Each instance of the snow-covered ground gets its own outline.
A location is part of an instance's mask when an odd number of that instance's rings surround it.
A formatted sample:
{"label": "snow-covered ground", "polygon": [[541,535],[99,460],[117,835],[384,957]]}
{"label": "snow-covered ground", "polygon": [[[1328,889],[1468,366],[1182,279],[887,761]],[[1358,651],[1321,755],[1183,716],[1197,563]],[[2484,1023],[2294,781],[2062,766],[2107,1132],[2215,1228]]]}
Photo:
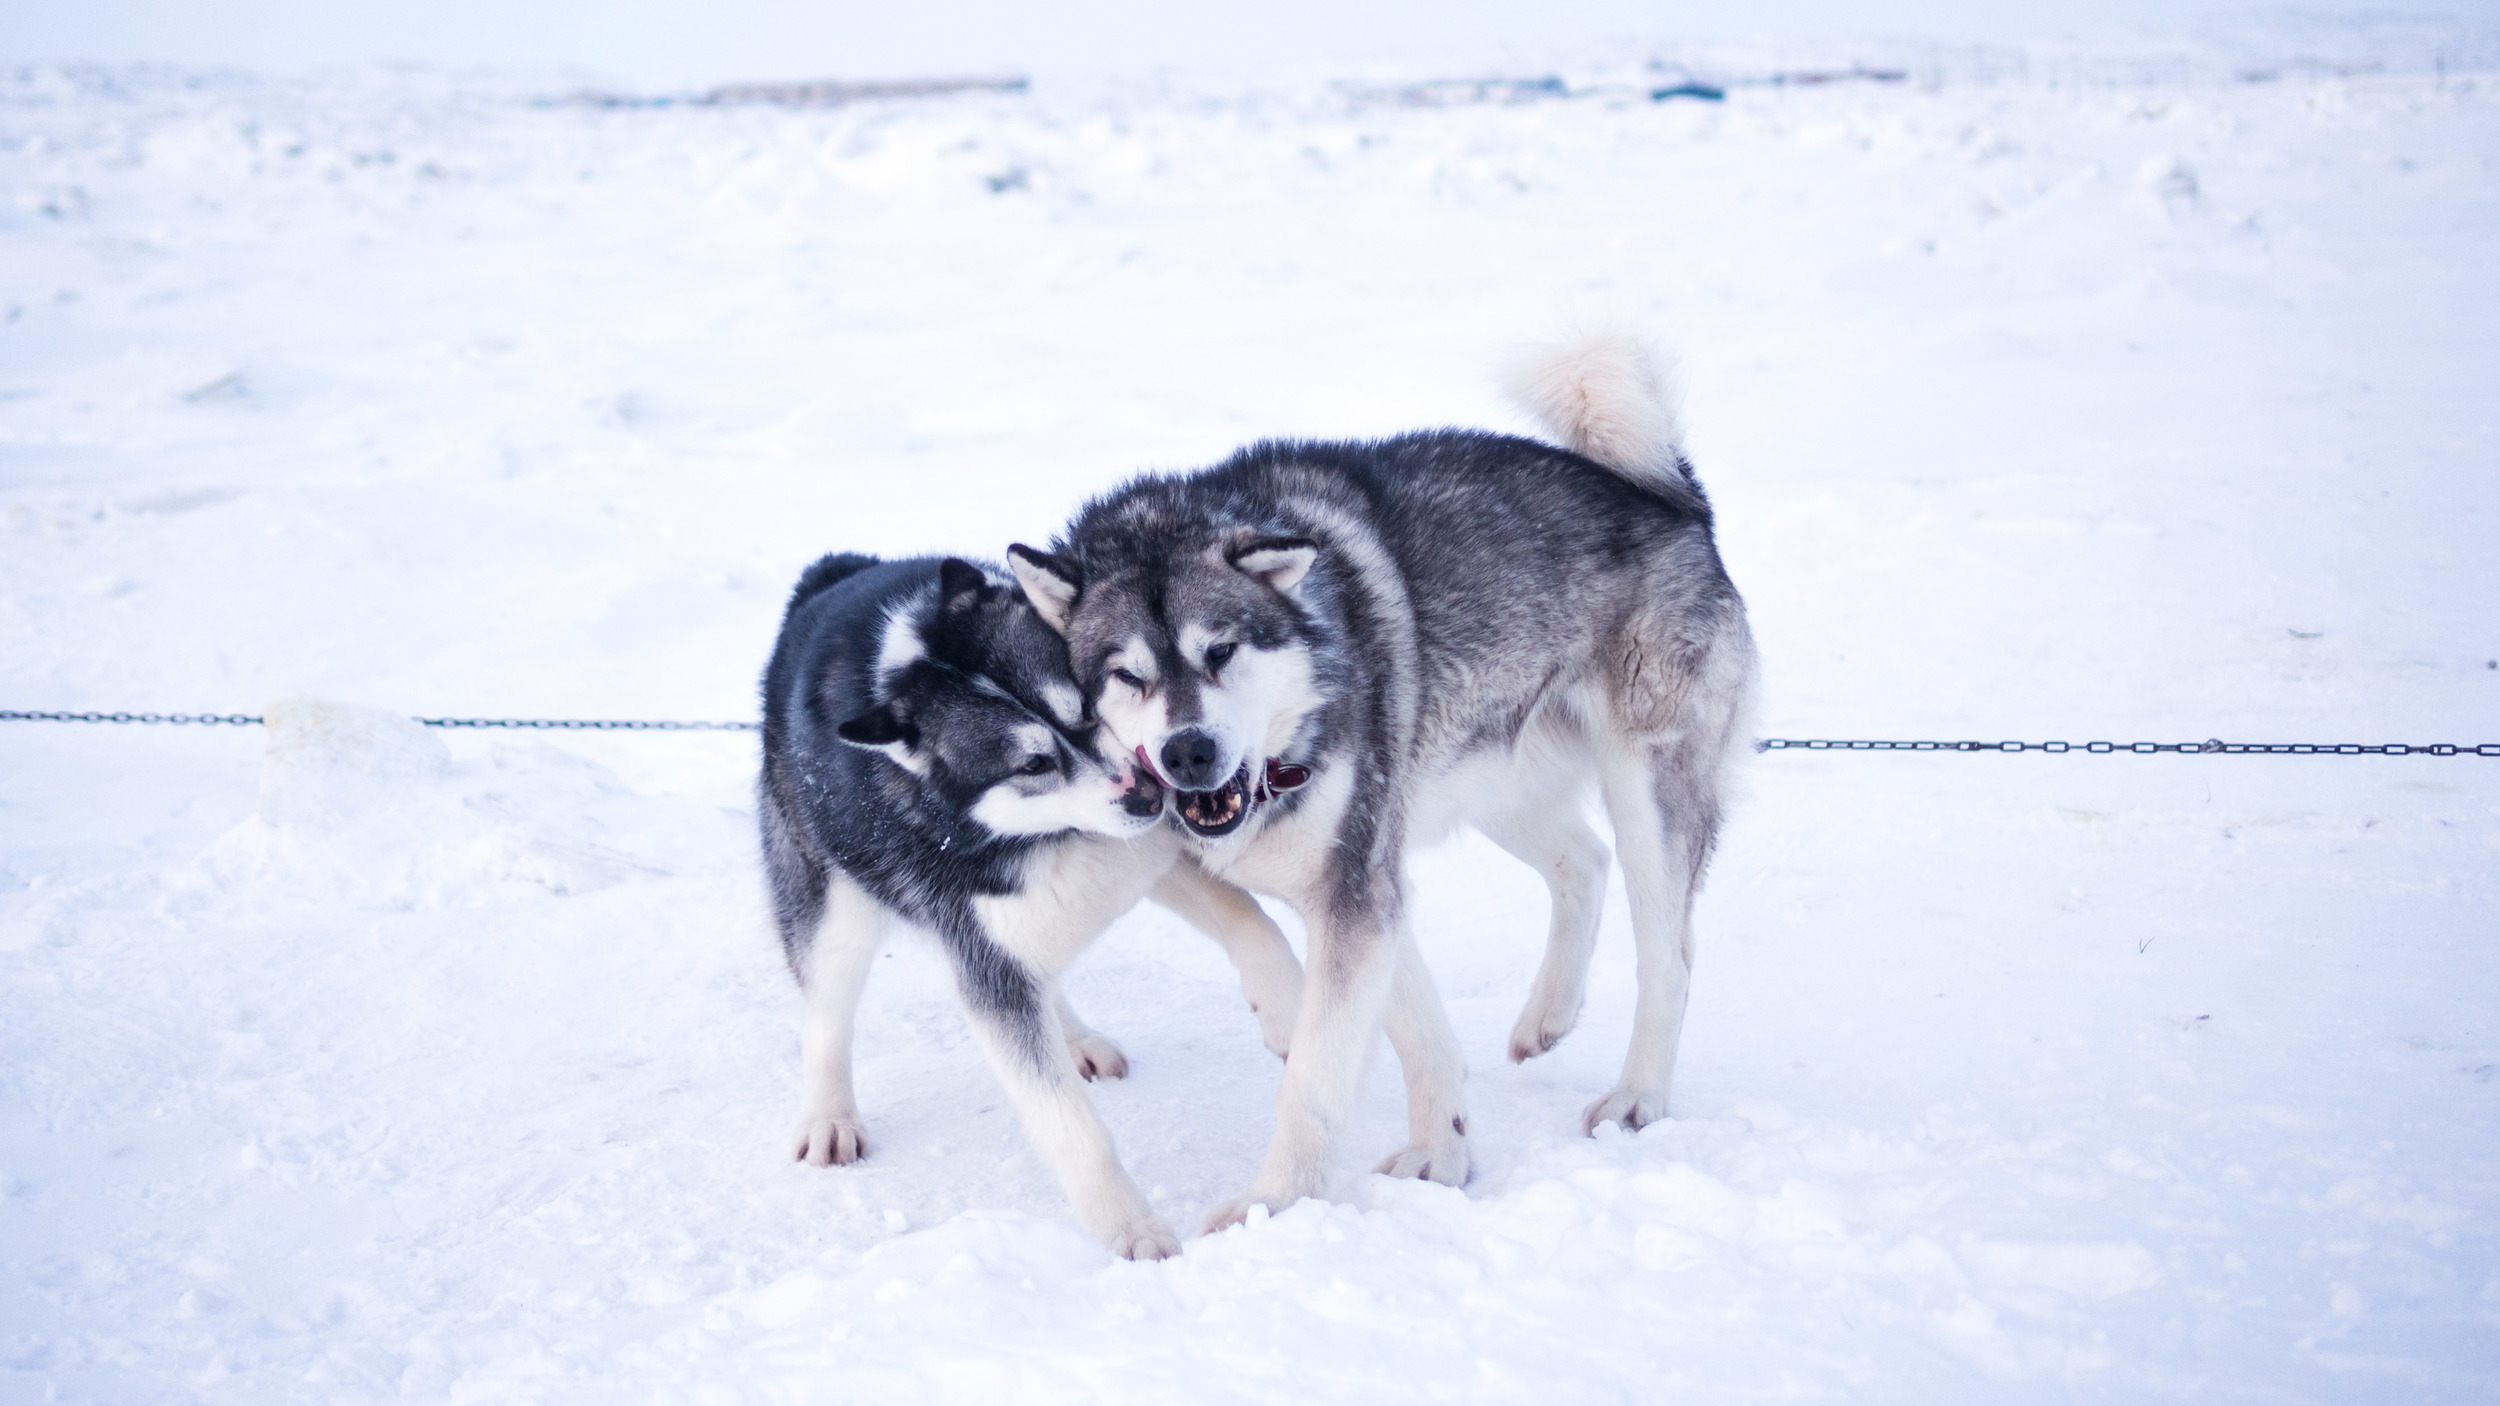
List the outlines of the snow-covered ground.
{"label": "snow-covered ground", "polygon": [[[1646,318],[1682,351],[1694,445],[1767,658],[1770,735],[2500,742],[2500,78],[2407,62],[2353,77],[2220,55],[2201,67],[2061,62],[1651,104],[1638,66],[1592,58],[1575,99],[1422,108],[1323,86],[1154,86],[824,110],[546,107],[510,80],[411,71],[283,81],[157,71],[14,74],[0,96],[0,707],[248,710],[297,694],[416,714],[745,718],[786,583],[824,549],[1000,551],[1136,468],[1207,462],[1247,437],[1520,422],[1491,394],[1499,354],[1573,304]],[[1473,839],[1420,862],[1421,935],[1470,1055],[1479,1172],[1464,1193],[1359,1175],[1402,1136],[1393,1062],[1378,1062],[1337,1199],[1192,1244],[1167,1264],[1114,1264],[1072,1225],[968,1039],[931,953],[898,946],[869,990],[859,1072],[875,1155],[843,1171],[792,1165],[796,1003],[760,911],[746,736],[415,735],[381,724],[264,754],[260,731],[0,724],[0,1400],[458,1401],[2471,1400],[2500,1392],[2500,761],[1776,754],[1756,761],[1700,911],[1701,962],[1673,1119],[1634,1136],[1573,1134],[1627,1042],[1630,964],[1619,893],[1583,1028],[1546,1060],[1501,1062],[1545,922],[1535,876]],[[1072,977],[1076,1003],[1129,1051],[1134,1075],[1095,1093],[1141,1186],[1180,1225],[1248,1183],[1277,1077],[1219,954],[1157,911],[1136,913]]]}

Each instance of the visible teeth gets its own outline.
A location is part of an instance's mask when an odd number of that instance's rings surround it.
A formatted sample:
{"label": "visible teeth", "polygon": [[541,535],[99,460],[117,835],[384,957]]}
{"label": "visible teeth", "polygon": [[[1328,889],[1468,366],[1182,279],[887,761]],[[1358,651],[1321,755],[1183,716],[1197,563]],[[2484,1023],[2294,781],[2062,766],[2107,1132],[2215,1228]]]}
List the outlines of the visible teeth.
{"label": "visible teeth", "polygon": [[1218,826],[1229,822],[1241,814],[1246,804],[1246,792],[1237,784],[1228,784],[1223,790],[1193,794],[1185,800],[1183,809],[1192,820],[1203,826]]}

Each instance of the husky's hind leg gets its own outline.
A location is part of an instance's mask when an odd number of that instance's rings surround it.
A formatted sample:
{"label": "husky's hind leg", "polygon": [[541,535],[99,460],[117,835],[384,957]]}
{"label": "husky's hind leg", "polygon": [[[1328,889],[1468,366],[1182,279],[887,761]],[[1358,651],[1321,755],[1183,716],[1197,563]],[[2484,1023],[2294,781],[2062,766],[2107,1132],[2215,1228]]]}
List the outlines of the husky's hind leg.
{"label": "husky's hind leg", "polygon": [[1733,591],[1675,598],[1680,576],[1671,572],[1657,579],[1658,608],[1631,622],[1609,650],[1608,704],[1598,764],[1601,793],[1615,832],[1615,856],[1623,872],[1635,938],[1636,1008],[1631,1044],[1618,1087],[1583,1111],[1586,1131],[1610,1121],[1629,1131],[1666,1116],[1693,965],[1692,908],[1720,829],[1725,781],[1742,750],[1752,694],[1755,652]]}
{"label": "husky's hind leg", "polygon": [[1721,749],[1669,742],[1662,745],[1628,747],[1604,763],[1603,792],[1616,834],[1616,857],[1623,870],[1635,937],[1637,990],[1633,1035],[1619,1086],[1584,1110],[1584,1131],[1611,1120],[1630,1132],[1666,1116],[1693,964],[1692,902],[1715,839],[1720,818],[1717,779]]}
{"label": "husky's hind leg", "polygon": [[792,949],[792,961],[802,989],[802,1115],[794,1136],[796,1158],[816,1166],[848,1164],[864,1156],[868,1147],[852,1084],[852,1042],[858,1002],[888,921],[884,908],[846,876],[831,874],[811,940]]}
{"label": "husky's hind leg", "polygon": [[1608,849],[1582,816],[1580,795],[1567,793],[1479,824],[1482,832],[1497,845],[1538,872],[1549,886],[1552,908],[1548,942],[1530,998],[1511,1033],[1507,1055],[1516,1064],[1550,1051],[1576,1024],[1585,998],[1588,971],[1602,914]]}

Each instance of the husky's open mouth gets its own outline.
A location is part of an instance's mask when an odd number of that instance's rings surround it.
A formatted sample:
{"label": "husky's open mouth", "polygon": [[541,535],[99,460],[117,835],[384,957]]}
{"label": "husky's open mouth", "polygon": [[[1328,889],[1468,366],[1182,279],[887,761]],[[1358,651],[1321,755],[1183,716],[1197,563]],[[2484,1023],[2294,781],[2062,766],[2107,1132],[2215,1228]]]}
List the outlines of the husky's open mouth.
{"label": "husky's open mouth", "polygon": [[1213,791],[1175,792],[1178,817],[1192,833],[1205,838],[1217,838],[1231,833],[1243,823],[1253,808],[1250,768],[1246,763],[1224,787]]}

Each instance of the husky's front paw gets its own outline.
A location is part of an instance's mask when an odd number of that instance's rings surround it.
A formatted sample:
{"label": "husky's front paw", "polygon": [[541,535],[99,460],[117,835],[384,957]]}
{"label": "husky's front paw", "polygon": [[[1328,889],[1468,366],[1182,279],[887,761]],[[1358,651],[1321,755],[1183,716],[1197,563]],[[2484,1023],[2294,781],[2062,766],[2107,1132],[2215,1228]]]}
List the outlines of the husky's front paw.
{"label": "husky's front paw", "polygon": [[1620,1087],[1588,1106],[1583,1115],[1584,1132],[1593,1136],[1597,1128],[1607,1122],[1615,1123],[1627,1132],[1634,1132],[1668,1117],[1667,1097],[1663,1091],[1647,1091]]}
{"label": "husky's front paw", "polygon": [[1429,1146],[1411,1145],[1386,1159],[1374,1169],[1376,1173],[1404,1179],[1421,1179],[1452,1187],[1464,1186],[1470,1175],[1471,1155],[1469,1144],[1463,1133],[1452,1133]]}
{"label": "husky's front paw", "polygon": [[1141,1218],[1117,1229],[1105,1238],[1109,1251],[1118,1258],[1136,1261],[1156,1261],[1176,1256],[1180,1250],[1179,1238],[1161,1217],[1148,1213]]}
{"label": "husky's front paw", "polygon": [[1089,1082],[1099,1078],[1122,1079],[1128,1072],[1128,1063],[1124,1054],[1114,1042],[1096,1032],[1069,1038],[1069,1047],[1079,1073]]}
{"label": "husky's front paw", "polygon": [[1264,1045],[1280,1059],[1288,1058],[1300,1011],[1303,987],[1303,972],[1287,950],[1277,961],[1243,971],[1243,992],[1260,1026]]}
{"label": "husky's front paw", "polygon": [[1252,1009],[1259,1022],[1265,1047],[1279,1059],[1287,1059],[1290,1053],[1292,1038],[1299,1016],[1300,993],[1297,987],[1280,996],[1274,995],[1252,1003]]}
{"label": "husky's front paw", "polygon": [[1575,1027],[1579,1012],[1579,1002],[1556,1000],[1541,991],[1533,997],[1517,1021],[1509,1039],[1508,1056],[1512,1063],[1520,1063],[1548,1052]]}
{"label": "husky's front paw", "polygon": [[867,1149],[863,1125],[853,1116],[823,1114],[803,1116],[794,1134],[795,1159],[813,1166],[846,1165],[865,1157]]}

